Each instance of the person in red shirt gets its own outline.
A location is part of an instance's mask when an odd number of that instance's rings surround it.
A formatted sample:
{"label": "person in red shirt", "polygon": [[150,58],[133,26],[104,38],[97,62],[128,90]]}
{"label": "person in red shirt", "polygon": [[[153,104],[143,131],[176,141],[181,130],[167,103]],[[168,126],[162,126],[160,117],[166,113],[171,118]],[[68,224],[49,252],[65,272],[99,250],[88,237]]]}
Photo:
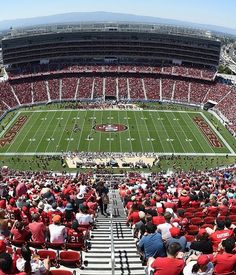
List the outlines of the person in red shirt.
{"label": "person in red shirt", "polygon": [[176,242],[170,244],[167,249],[167,257],[157,257],[156,259],[152,258],[149,258],[148,264],[153,270],[154,268],[154,275],[177,275],[181,274],[185,264],[184,260],[178,258],[178,255],[181,250],[182,249],[180,244]]}
{"label": "person in red shirt", "polygon": [[24,223],[19,221],[15,221],[11,230],[11,238],[16,241],[28,241],[30,237],[30,233],[29,230],[28,230],[24,227]]}
{"label": "person in red shirt", "polygon": [[233,236],[233,231],[229,229],[225,229],[225,221],[223,221],[218,219],[216,220],[217,228],[210,236],[210,239],[212,243],[213,247],[213,251],[217,251],[218,249],[219,244],[224,240],[228,238]]}
{"label": "person in red shirt", "polygon": [[235,246],[235,240],[232,238],[227,238],[227,239],[222,241],[222,246],[224,250],[225,251],[221,254],[218,254],[214,257],[213,262],[213,263],[215,266],[214,270],[214,274],[230,274],[235,270],[236,266],[236,255],[232,253]]}
{"label": "person in red shirt", "polygon": [[37,242],[44,243],[45,241],[46,228],[45,224],[41,221],[40,222],[40,218],[39,214],[35,213],[36,214],[32,214],[32,223],[29,223],[29,229],[32,235],[31,237],[32,241]]}
{"label": "person in red shirt", "polygon": [[136,203],[134,203],[131,208],[130,211],[129,216],[128,214],[127,225],[129,225],[131,223],[133,225],[140,221],[138,206]]}
{"label": "person in red shirt", "polygon": [[72,223],[72,224],[71,228],[68,228],[67,231],[67,241],[70,243],[79,243],[84,241],[84,236],[83,231],[79,230],[79,225],[77,220],[74,220]]}
{"label": "person in red shirt", "polygon": [[9,203],[7,207],[7,212],[10,219],[14,221],[14,220],[18,220],[21,221],[21,213],[20,209],[16,207],[16,202],[14,198],[11,198],[9,201]]}
{"label": "person in red shirt", "polygon": [[22,222],[26,225],[28,225],[31,221],[31,215],[29,211],[29,208],[27,206],[23,206],[21,210],[22,210],[21,215]]}
{"label": "person in red shirt", "polygon": [[186,190],[182,190],[181,194],[179,198],[179,202],[180,206],[181,207],[185,208],[189,206],[189,203],[191,199],[190,198],[188,195],[187,191]]}

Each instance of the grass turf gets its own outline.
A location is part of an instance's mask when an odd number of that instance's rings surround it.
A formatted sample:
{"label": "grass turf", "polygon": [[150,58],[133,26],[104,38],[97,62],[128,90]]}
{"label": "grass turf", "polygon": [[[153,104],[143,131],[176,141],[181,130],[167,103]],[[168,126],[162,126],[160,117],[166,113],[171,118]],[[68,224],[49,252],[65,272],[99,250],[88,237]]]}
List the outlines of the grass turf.
{"label": "grass turf", "polygon": [[[213,147],[208,141],[199,128],[193,121],[193,117],[198,116],[202,116],[203,112],[191,111],[166,111],[162,110],[156,111],[147,110],[139,111],[88,110],[36,110],[32,111],[22,111],[18,112],[6,129],[0,135],[3,136],[17,120],[22,115],[29,117],[26,122],[9,145],[6,145],[0,148],[0,153],[16,154],[23,153],[29,154],[52,153],[57,153],[73,151],[98,152],[142,152],[198,154],[228,154],[236,149],[235,143],[227,131],[220,128],[219,132],[213,127],[213,131],[224,146],[220,148]],[[116,124],[127,125],[127,130],[122,132],[98,132],[93,129],[93,125],[104,124]],[[203,115],[204,120],[210,125],[215,122],[208,116]],[[73,131],[76,124],[80,130]],[[223,135],[225,141],[221,140]],[[225,143],[229,144],[228,148]]]}

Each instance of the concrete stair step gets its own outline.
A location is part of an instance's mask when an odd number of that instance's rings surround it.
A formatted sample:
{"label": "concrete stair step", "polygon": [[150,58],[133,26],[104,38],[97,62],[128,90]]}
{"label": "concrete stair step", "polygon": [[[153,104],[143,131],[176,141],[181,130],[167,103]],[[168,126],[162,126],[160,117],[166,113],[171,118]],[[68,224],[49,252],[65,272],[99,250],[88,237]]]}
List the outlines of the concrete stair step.
{"label": "concrete stair step", "polygon": [[[145,273],[144,269],[140,269],[142,270],[131,270],[133,271],[125,270],[123,271],[115,270],[115,275],[144,275]],[[101,272],[100,271],[88,270],[85,269],[85,270],[80,271],[79,275],[101,275]],[[109,271],[104,271],[103,270],[102,275],[112,275],[111,270]]]}

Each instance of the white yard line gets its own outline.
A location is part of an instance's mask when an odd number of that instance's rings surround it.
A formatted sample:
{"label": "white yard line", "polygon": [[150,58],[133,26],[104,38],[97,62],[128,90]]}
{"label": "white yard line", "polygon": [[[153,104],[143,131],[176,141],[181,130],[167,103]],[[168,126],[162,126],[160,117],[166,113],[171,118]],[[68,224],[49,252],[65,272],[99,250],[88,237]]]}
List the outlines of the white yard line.
{"label": "white yard line", "polygon": [[[202,147],[201,143],[201,142],[198,141],[197,137],[195,137],[194,133],[190,127],[189,126],[187,122],[185,122],[188,128],[192,134],[195,138],[195,139],[200,147],[201,147],[201,148],[204,152],[206,150]],[[192,122],[192,118],[188,115],[188,116]]]}
{"label": "white yard line", "polygon": [[168,121],[170,124],[171,129],[172,129],[175,134],[175,135],[177,138],[182,148],[182,151],[186,152],[185,148],[182,143],[180,138],[179,137],[176,133],[174,128],[173,127],[171,122],[168,117],[169,116],[166,116]]}
{"label": "white yard line", "polygon": [[127,111],[125,111],[126,115],[127,125],[128,129],[127,130],[129,134],[130,142],[131,152],[133,152],[133,147],[132,143],[131,136],[129,128],[130,128],[128,117]]}
{"label": "white yard line", "polygon": [[[120,147],[120,151],[123,152],[121,139],[121,135],[119,135]],[[121,124],[120,121],[119,111],[118,113],[118,123]]]}
{"label": "white yard line", "polygon": [[137,126],[139,139],[140,139],[141,146],[142,148],[143,153],[144,151],[142,140],[140,133],[138,124],[136,116],[134,114],[136,124]]}
{"label": "white yard line", "polygon": [[[146,119],[143,119],[145,124],[146,129],[149,136],[149,138],[151,138],[150,135],[150,133],[146,123]],[[153,142],[150,140],[153,153],[155,151],[153,146]],[[144,113],[142,113],[142,114],[144,118]]]}
{"label": "white yard line", "polygon": [[[176,120],[176,121],[178,124],[181,130],[182,128],[182,131],[181,131],[184,135],[186,139],[190,138],[186,135],[186,133],[183,128],[179,122],[179,120]],[[193,147],[191,142],[189,142],[192,149],[192,152],[195,152],[194,147]],[[176,133],[178,132],[174,130],[175,134],[178,136]],[[181,142],[181,146],[183,147],[183,145],[181,141],[179,142]],[[174,114],[171,114],[173,115],[173,119],[174,117],[175,119]],[[173,126],[172,128],[174,129]]]}
{"label": "white yard line", "polygon": [[[56,115],[56,112],[52,117],[49,123],[48,124],[47,128],[45,129],[44,133],[41,138],[39,142],[38,141],[38,146],[36,147],[36,151],[35,152],[39,151],[38,150],[38,148],[42,141],[45,135],[45,134],[50,126],[51,126],[51,123]],[[40,128],[38,130],[36,133],[37,135],[37,132],[38,132]]]}
{"label": "white yard line", "polygon": [[[86,119],[87,113],[86,113],[84,117],[83,125],[82,125],[80,133],[80,137],[78,143],[77,149],[79,152],[79,147],[81,142],[82,134],[83,136],[83,131]],[[80,113],[80,109],[77,115],[77,117]]]}
{"label": "white yard line", "polygon": [[161,139],[158,135],[159,130],[156,128],[156,125],[151,114],[150,115],[151,119],[155,129],[156,133],[159,138],[162,149],[164,150],[164,147]]}
{"label": "white yard line", "polygon": [[21,112],[18,112],[15,116],[8,124],[5,128],[0,134],[0,138],[3,137],[3,136],[8,130],[12,125],[13,127],[13,125],[16,121],[19,116],[20,116]]}

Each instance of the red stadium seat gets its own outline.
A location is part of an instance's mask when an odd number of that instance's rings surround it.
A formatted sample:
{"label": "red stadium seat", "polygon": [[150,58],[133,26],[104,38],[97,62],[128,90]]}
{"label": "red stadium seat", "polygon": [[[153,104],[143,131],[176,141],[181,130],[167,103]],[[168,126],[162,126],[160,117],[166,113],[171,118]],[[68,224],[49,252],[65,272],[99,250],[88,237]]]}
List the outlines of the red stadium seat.
{"label": "red stadium seat", "polygon": [[61,251],[59,256],[59,260],[60,264],[73,266],[80,267],[81,267],[82,263],[81,254],[79,252],[73,251]]}
{"label": "red stadium seat", "polygon": [[203,223],[202,218],[201,218],[195,217],[197,218],[192,218],[190,219],[190,223],[193,225],[198,225],[199,226]]}
{"label": "red stadium seat", "polygon": [[204,223],[209,224],[214,224],[215,222],[215,218],[213,217],[205,217],[204,219]]}
{"label": "red stadium seat", "polygon": [[38,250],[37,253],[40,257],[41,260],[43,260],[47,258],[48,256],[50,260],[52,266],[58,267],[58,260],[57,253],[55,251],[51,250]]}
{"label": "red stadium seat", "polygon": [[189,212],[185,212],[184,215],[184,217],[188,219],[189,218],[191,218],[195,215],[193,213]]}
{"label": "red stadium seat", "polygon": [[199,231],[199,227],[195,225],[189,225],[187,229],[186,230],[188,235],[197,235]]}
{"label": "red stadium seat", "polygon": [[195,212],[194,215],[194,217],[198,217],[202,218],[206,216],[207,215],[203,212]]}
{"label": "red stadium seat", "polygon": [[66,270],[51,270],[49,273],[49,275],[76,275],[76,271],[70,272],[72,271]]}

